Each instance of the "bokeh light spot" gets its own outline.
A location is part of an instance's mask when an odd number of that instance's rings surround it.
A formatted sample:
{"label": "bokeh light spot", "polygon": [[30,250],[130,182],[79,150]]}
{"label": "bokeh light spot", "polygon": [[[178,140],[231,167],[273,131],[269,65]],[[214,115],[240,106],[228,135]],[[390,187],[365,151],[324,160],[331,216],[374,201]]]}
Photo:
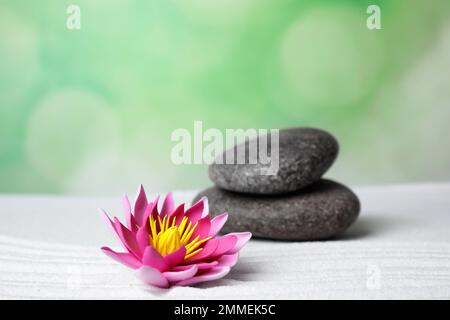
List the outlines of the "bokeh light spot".
{"label": "bokeh light spot", "polygon": [[28,160],[37,170],[50,179],[63,183],[66,177],[71,177],[83,163],[85,157],[94,152],[97,153],[117,148],[119,144],[118,123],[108,104],[100,97],[90,93],[75,89],[70,89],[50,94],[42,99],[29,119],[26,146],[26,152]]}
{"label": "bokeh light spot", "polygon": [[0,122],[0,159],[4,157],[9,157],[10,152],[19,144],[18,132],[21,124],[20,119],[24,116],[24,112],[21,108],[24,99],[35,81],[38,68],[37,54],[36,35],[32,26],[28,24],[26,20],[22,19],[7,9],[1,7],[0,14]]}
{"label": "bokeh light spot", "polygon": [[300,17],[287,31],[282,41],[281,52],[281,66],[288,85],[294,94],[312,104],[330,107],[348,105],[356,102],[366,94],[377,79],[382,63],[382,43],[379,37],[366,28],[366,16],[356,9],[350,6],[318,7]]}

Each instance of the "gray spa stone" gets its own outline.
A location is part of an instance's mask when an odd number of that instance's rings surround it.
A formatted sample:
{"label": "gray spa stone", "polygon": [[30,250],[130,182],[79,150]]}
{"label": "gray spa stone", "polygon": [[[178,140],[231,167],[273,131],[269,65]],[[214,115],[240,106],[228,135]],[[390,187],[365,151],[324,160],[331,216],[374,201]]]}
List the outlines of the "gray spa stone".
{"label": "gray spa stone", "polygon": [[[320,129],[308,128],[292,128],[279,130],[279,171],[272,175],[261,174],[261,169],[269,167],[260,163],[250,165],[248,154],[249,142],[245,142],[246,158],[245,164],[222,164],[214,163],[209,166],[209,177],[216,186],[231,191],[255,194],[281,194],[298,190],[320,179],[333,163],[338,153],[338,143],[332,135]],[[222,154],[220,159],[225,159],[226,152],[237,152],[237,145]],[[269,147],[269,156],[271,156],[271,147]]]}
{"label": "gray spa stone", "polygon": [[317,240],[331,238],[343,232],[357,219],[360,209],[360,203],[356,195],[348,188],[338,183],[328,180],[320,180],[302,191],[282,196],[246,195],[227,191],[214,187],[207,189],[196,196],[194,202],[204,196],[208,197],[210,209],[213,216],[223,213],[228,212],[228,220],[223,228],[223,232],[236,232],[251,231],[254,237],[285,240]]}

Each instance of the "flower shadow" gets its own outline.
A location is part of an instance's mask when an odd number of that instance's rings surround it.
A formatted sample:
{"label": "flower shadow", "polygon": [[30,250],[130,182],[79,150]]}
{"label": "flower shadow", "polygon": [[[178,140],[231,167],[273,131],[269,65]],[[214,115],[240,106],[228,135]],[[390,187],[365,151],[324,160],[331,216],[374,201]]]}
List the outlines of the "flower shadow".
{"label": "flower shadow", "polygon": [[149,293],[154,296],[157,296],[162,298],[166,295],[170,293],[174,287],[166,288],[160,288],[151,286],[143,285],[142,285],[141,289],[148,293]]}
{"label": "flower shadow", "polygon": [[250,258],[241,257],[239,261],[236,266],[231,269],[230,273],[223,278],[212,281],[209,281],[196,284],[194,287],[200,289],[205,289],[224,286],[231,286],[238,283],[245,281],[246,282],[252,280],[252,276],[261,272],[258,265],[254,264]]}

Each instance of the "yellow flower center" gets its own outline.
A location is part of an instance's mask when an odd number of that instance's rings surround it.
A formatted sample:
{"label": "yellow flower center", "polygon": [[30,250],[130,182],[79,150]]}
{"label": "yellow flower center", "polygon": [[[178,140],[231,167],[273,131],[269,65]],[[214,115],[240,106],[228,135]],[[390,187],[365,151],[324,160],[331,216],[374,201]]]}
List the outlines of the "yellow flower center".
{"label": "yellow flower center", "polygon": [[211,238],[210,236],[200,240],[200,234],[191,240],[192,235],[197,227],[198,223],[192,226],[192,221],[188,222],[188,218],[184,217],[179,225],[176,225],[176,217],[168,217],[167,215],[162,219],[158,216],[157,220],[151,216],[149,217],[150,229],[149,241],[153,248],[154,248],[163,256],[167,255],[177,250],[183,245],[185,246],[186,250],[185,260],[199,253],[204,248],[198,248]]}

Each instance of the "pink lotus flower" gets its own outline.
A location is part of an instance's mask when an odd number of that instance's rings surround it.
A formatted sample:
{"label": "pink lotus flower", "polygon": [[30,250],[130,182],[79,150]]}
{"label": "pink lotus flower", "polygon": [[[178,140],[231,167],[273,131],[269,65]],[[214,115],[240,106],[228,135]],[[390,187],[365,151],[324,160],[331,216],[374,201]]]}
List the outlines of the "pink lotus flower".
{"label": "pink lotus flower", "polygon": [[210,220],[207,198],[203,198],[191,207],[185,211],[183,203],[175,209],[172,194],[168,193],[159,212],[158,207],[159,196],[152,202],[148,203],[144,189],[141,185],[132,211],[127,195],[123,199],[127,228],[116,217],[112,221],[104,211],[100,210],[106,221],[125,248],[126,252],[116,252],[106,246],[101,248],[104,253],[115,260],[129,267],[137,270],[138,277],[149,285],[164,288],[175,285],[180,286],[192,285],[201,282],[214,280],[224,277],[237,262],[240,249],[244,246],[251,237],[250,232],[233,233],[222,236],[217,236],[228,217],[226,212]]}

